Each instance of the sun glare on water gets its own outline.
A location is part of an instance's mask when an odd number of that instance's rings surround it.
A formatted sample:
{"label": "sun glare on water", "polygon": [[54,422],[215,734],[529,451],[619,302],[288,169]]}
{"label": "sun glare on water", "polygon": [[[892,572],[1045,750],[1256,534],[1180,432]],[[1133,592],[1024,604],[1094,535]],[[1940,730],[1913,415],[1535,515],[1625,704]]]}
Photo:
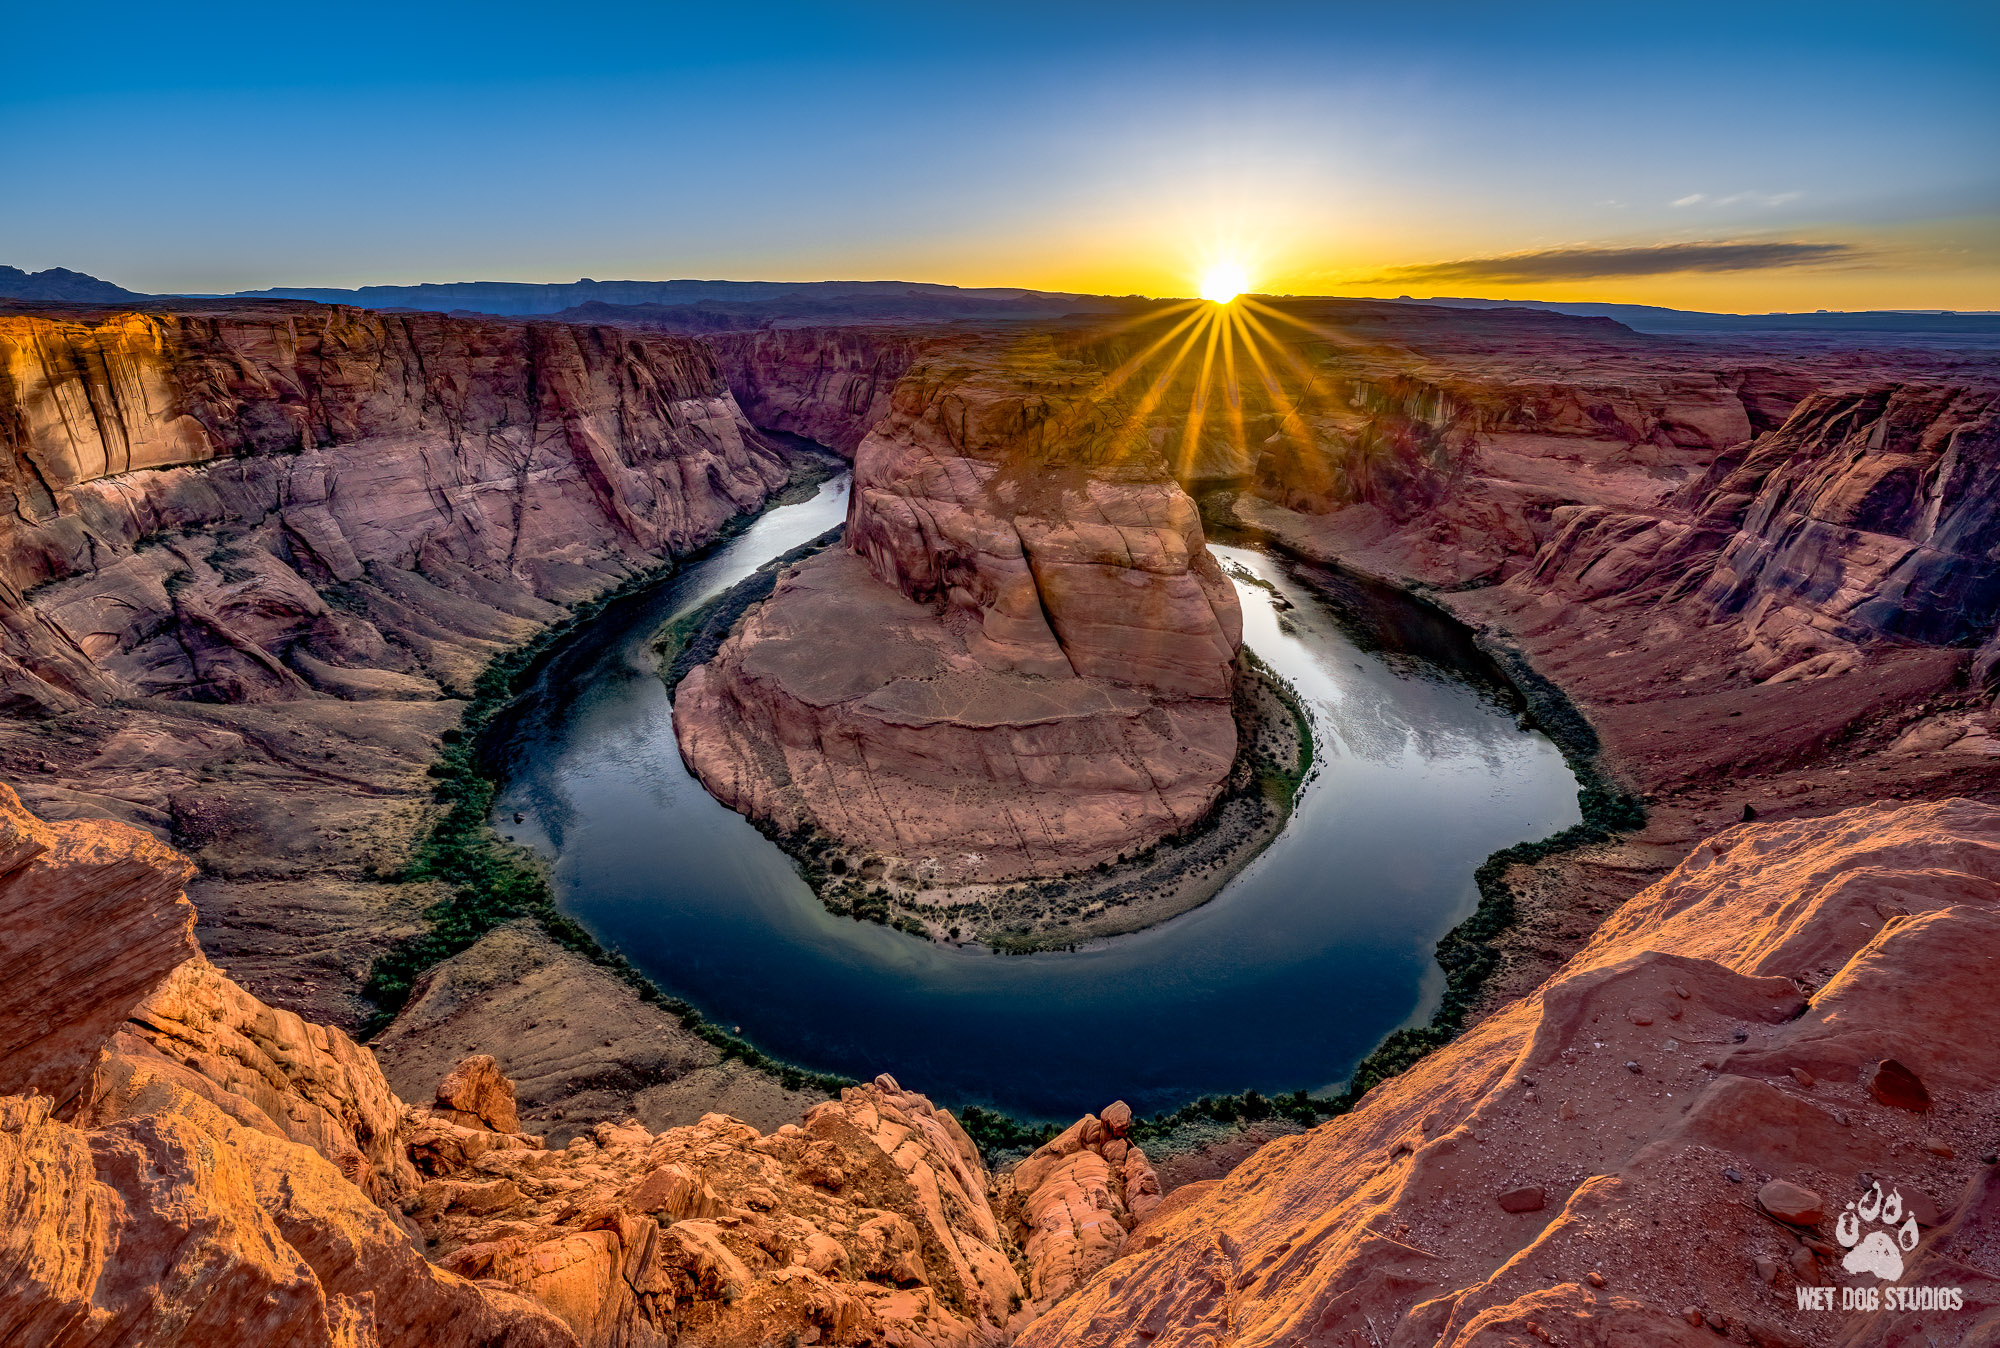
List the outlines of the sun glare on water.
{"label": "sun glare on water", "polygon": [[1202,299],[1218,304],[1227,304],[1248,288],[1247,276],[1241,265],[1231,262],[1223,262],[1210,267],[1201,280],[1200,295]]}

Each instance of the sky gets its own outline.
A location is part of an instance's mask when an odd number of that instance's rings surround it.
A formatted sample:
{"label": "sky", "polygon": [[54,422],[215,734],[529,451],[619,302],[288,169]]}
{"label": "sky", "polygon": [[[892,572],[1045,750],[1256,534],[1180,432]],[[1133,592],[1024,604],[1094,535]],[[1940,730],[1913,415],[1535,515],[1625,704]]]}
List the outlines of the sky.
{"label": "sky", "polygon": [[1261,293],[1450,296],[1620,301],[1731,311],[1890,308],[2000,309],[2000,4],[1720,4],[1184,3],[834,4],[513,4],[102,3],[25,6],[7,21],[16,60],[0,86],[0,262],[33,270],[63,265],[148,293],[460,280],[884,278],[1126,294],[1191,295],[1210,266],[1235,262]]}

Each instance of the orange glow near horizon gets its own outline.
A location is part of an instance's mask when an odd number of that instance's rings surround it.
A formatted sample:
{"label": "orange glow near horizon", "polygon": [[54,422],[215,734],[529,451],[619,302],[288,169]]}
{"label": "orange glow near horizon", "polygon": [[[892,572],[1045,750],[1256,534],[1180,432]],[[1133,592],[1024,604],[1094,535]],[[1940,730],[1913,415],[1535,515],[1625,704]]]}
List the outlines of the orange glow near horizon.
{"label": "orange glow near horizon", "polygon": [[1133,447],[1145,443],[1155,414],[1166,410],[1169,398],[1187,397],[1185,418],[1164,448],[1174,474],[1185,478],[1200,455],[1204,430],[1212,430],[1237,458],[1248,459],[1247,413],[1269,414],[1276,422],[1276,432],[1305,452],[1314,446],[1310,414],[1338,414],[1333,394],[1311,358],[1272,330],[1279,324],[1317,342],[1345,344],[1349,340],[1231,287],[1236,276],[1211,285],[1213,274],[1203,276],[1203,301],[1189,300],[1105,327],[1103,333],[1133,332],[1155,322],[1164,324],[1164,332],[1143,339],[1140,348],[1106,373],[1097,388],[1106,396],[1131,383],[1136,391],[1118,436]]}

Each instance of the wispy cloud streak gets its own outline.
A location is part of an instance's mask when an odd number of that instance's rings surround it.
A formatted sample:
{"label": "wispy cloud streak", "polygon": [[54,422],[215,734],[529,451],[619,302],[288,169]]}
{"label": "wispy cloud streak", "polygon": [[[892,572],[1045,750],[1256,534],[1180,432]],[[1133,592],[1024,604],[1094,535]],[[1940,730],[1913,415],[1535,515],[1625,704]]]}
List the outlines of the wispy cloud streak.
{"label": "wispy cloud streak", "polygon": [[1660,275],[1688,272],[1720,273],[1752,271],[1854,262],[1864,254],[1851,244],[1795,241],[1766,242],[1696,242],[1621,248],[1573,247],[1419,264],[1391,269],[1376,279],[1387,282],[1456,282],[1460,281],[1527,282]]}

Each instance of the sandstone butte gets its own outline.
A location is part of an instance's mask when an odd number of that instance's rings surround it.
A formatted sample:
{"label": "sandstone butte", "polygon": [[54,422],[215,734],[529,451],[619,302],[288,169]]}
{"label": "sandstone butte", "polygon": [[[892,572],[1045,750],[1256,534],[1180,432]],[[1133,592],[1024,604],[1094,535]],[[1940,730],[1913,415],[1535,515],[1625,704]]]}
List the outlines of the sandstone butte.
{"label": "sandstone butte", "polygon": [[[1206,508],[1291,550],[1420,592],[1472,628],[1516,677],[1558,682],[1609,779],[1647,796],[1644,829],[1505,872],[1518,915],[1468,1033],[1337,1121],[1266,1146],[1214,1185],[1163,1184],[1113,1107],[996,1177],[923,1099],[886,1080],[821,1105],[718,1063],[596,967],[513,922],[435,968],[373,1051],[353,1044],[367,965],[430,898],[376,873],[422,816],[428,765],[479,667],[575,602],[709,539],[787,474],[743,412],[859,454],[912,374],[986,339],[871,329],[688,340],[589,325],[477,321],[283,304],[0,313],[6,511],[0,513],[0,768],[44,820],[12,808],[0,950],[3,1340],[285,1342],[666,1342],[801,1342],[1260,1343],[1983,1343],[1995,1340],[1992,809],[2000,734],[1995,718],[1997,379],[1976,357],[1676,344],[1590,321],[1301,300],[1292,315],[1334,335],[1295,352],[1325,372],[1298,425],[1246,398],[1242,432],[1176,436],[1178,387],[1145,411],[1146,438]],[[1791,1311],[1799,1283],[1852,1285],[1826,1223],[1801,1231],[1776,1215],[1839,1214],[1863,1174],[1899,1185],[1925,1232],[1905,1281],[1965,1287],[1963,1312],[1850,1316]],[[884,537],[882,557],[847,555],[840,591],[901,602],[951,563],[991,583],[1008,574]],[[962,456],[913,422],[886,450],[885,509],[941,514],[927,465]],[[1062,328],[1038,373],[1119,365],[1134,338]],[[807,1225],[840,1248],[808,1295],[778,1296]],[[939,640],[984,636],[999,604],[958,604]],[[866,1146],[804,1156],[841,1119]]]}
{"label": "sandstone butte", "polygon": [[1234,590],[1207,549],[1197,509],[1132,421],[1132,403],[1102,371],[1052,357],[1035,341],[958,348],[914,364],[898,383],[888,412],[858,445],[844,548],[793,567],[708,664],[687,676],[676,695],[676,729],[685,759],[720,800],[789,834],[807,827],[945,882],[1066,873],[1133,851],[1199,820],[1220,795],[1235,756],[1237,734],[1229,698],[1242,618]]}

